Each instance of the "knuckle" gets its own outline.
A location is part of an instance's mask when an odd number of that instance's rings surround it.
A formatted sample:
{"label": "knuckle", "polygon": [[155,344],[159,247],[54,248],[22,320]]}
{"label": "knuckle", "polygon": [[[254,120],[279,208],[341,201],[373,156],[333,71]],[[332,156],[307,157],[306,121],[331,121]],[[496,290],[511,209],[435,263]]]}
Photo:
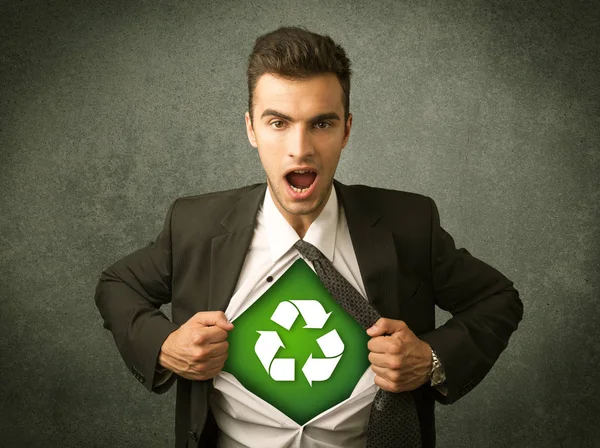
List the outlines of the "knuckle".
{"label": "knuckle", "polygon": [[401,343],[398,339],[395,339],[391,342],[390,347],[390,352],[394,354],[400,354],[402,348],[402,344]]}
{"label": "knuckle", "polygon": [[197,331],[192,337],[192,342],[197,345],[200,345],[204,343],[206,339],[206,336],[204,332]]}
{"label": "knuckle", "polygon": [[207,364],[208,363],[197,363],[194,367],[194,372],[199,375],[206,375],[207,371],[208,371]]}
{"label": "knuckle", "polygon": [[388,363],[389,368],[394,370],[398,370],[401,368],[402,364],[402,363],[399,358],[393,358],[389,360]]}
{"label": "knuckle", "polygon": [[207,351],[205,348],[199,347],[201,348],[197,348],[194,352],[193,358],[197,361],[201,361],[204,360],[207,355]]}

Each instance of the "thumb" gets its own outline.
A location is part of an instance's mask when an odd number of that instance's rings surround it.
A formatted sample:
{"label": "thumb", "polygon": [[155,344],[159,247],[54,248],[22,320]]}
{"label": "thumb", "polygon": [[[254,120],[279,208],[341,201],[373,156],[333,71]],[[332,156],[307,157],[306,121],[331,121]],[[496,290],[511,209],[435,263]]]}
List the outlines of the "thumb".
{"label": "thumb", "polygon": [[191,320],[204,326],[217,326],[227,331],[232,330],[234,326],[227,318],[225,314],[221,311],[210,311],[206,312],[199,312],[194,315]]}
{"label": "thumb", "polygon": [[375,337],[387,334],[392,334],[401,330],[402,330],[404,324],[403,321],[385,318],[379,318],[375,324],[367,330],[367,334],[372,337]]}

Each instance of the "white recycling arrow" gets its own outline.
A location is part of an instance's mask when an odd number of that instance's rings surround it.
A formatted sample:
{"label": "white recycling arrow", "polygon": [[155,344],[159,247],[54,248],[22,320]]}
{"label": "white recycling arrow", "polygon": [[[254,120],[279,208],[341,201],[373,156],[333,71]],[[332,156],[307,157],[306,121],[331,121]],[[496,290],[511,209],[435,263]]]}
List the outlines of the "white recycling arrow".
{"label": "white recycling arrow", "polygon": [[302,328],[310,328],[319,329],[323,327],[331,314],[326,312],[321,303],[315,300],[293,300],[280,302],[270,319],[287,330],[290,330],[298,315],[300,313],[307,324]]}
{"label": "white recycling arrow", "polygon": [[[276,354],[280,347],[286,348],[285,347],[279,335],[276,331],[257,331],[260,335],[255,345],[255,352],[266,371],[270,373],[273,369],[274,359]],[[279,376],[286,376],[280,372],[284,372],[290,367],[281,367],[281,363],[277,363],[276,368]],[[293,367],[294,359],[288,359],[288,361],[292,361],[292,377],[294,376],[293,371]]]}
{"label": "white recycling arrow", "polygon": [[306,325],[302,328],[322,329],[332,312],[327,313],[320,302],[315,300],[292,300],[291,302],[297,307],[305,321]]}
{"label": "white recycling arrow", "polygon": [[269,372],[272,378],[276,381],[295,381],[295,359],[291,358],[278,358],[274,359]]}
{"label": "white recycling arrow", "polygon": [[344,349],[344,344],[339,335],[335,329],[317,339],[317,342],[323,353],[327,358],[331,358],[342,354]]}
{"label": "white recycling arrow", "polygon": [[272,316],[271,320],[281,326],[287,330],[289,330],[295,321],[299,313],[298,309],[291,303],[286,301],[279,303],[279,304]]}
{"label": "white recycling arrow", "polygon": [[312,358],[312,352],[303,367],[302,370],[311,387],[313,381],[324,381],[330,378],[342,355],[340,355],[334,358]]}
{"label": "white recycling arrow", "polygon": [[[275,381],[295,381],[295,358],[275,358],[279,348],[285,347],[277,331],[257,331],[260,335],[255,345],[255,351],[265,369]],[[279,303],[270,320],[289,331],[300,313],[307,324],[302,328],[322,329],[331,314],[326,312],[321,303],[315,300],[292,300]],[[318,344],[326,358],[313,358],[311,352],[302,370],[311,387],[314,381],[324,381],[330,378],[340,359],[344,350],[344,343],[335,329],[317,339]]]}
{"label": "white recycling arrow", "polygon": [[317,339],[318,344],[326,358],[313,358],[311,353],[302,370],[311,387],[313,381],[324,381],[330,378],[342,355],[344,348],[344,343],[335,329]]}

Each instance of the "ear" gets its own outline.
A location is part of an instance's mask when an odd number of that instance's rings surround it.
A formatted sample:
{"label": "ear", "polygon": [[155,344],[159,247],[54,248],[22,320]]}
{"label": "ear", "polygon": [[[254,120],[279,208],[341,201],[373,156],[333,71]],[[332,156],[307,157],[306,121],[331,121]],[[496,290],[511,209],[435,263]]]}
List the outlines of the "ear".
{"label": "ear", "polygon": [[245,122],[246,126],[247,136],[251,145],[255,148],[257,148],[258,147],[255,134],[252,125],[250,118],[249,112],[245,112]]}
{"label": "ear", "polygon": [[350,112],[349,115],[348,120],[345,126],[344,137],[342,144],[342,149],[345,147],[349,139],[351,127],[352,127],[352,120],[353,116]]}

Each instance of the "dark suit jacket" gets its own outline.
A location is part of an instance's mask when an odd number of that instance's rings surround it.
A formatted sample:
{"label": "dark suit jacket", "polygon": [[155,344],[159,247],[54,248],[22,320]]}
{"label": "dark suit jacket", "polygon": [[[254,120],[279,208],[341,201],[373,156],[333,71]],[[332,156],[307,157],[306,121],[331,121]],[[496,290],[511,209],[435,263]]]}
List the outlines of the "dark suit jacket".
{"label": "dark suit jacket", "polygon": [[[447,377],[448,396],[444,396],[427,384],[412,391],[417,407],[424,446],[435,446],[434,402],[453,403],[477,385],[485,376],[507,345],[510,336],[522,318],[523,305],[511,281],[495,269],[474,257],[464,248],[457,249],[451,236],[441,228],[438,211],[433,199],[419,194],[356,185],[348,186],[334,181],[339,200],[343,206],[368,299],[383,317],[404,320],[416,335],[430,344],[443,363]],[[232,295],[254,231],[255,219],[266,189],[264,183],[233,190],[179,198],[171,204],[162,230],[155,242],[122,258],[103,271],[96,289],[95,301],[107,329],[111,331],[121,356],[133,374],[150,392],[165,393],[177,379],[176,410],[176,447],[212,446],[219,432],[207,402],[213,381],[190,381],[173,374],[168,382],[155,388],[155,369],[162,344],[169,334],[198,312],[212,310],[225,310]],[[436,329],[434,304],[454,315],[448,322]],[[172,323],[158,308],[172,301]]]}

